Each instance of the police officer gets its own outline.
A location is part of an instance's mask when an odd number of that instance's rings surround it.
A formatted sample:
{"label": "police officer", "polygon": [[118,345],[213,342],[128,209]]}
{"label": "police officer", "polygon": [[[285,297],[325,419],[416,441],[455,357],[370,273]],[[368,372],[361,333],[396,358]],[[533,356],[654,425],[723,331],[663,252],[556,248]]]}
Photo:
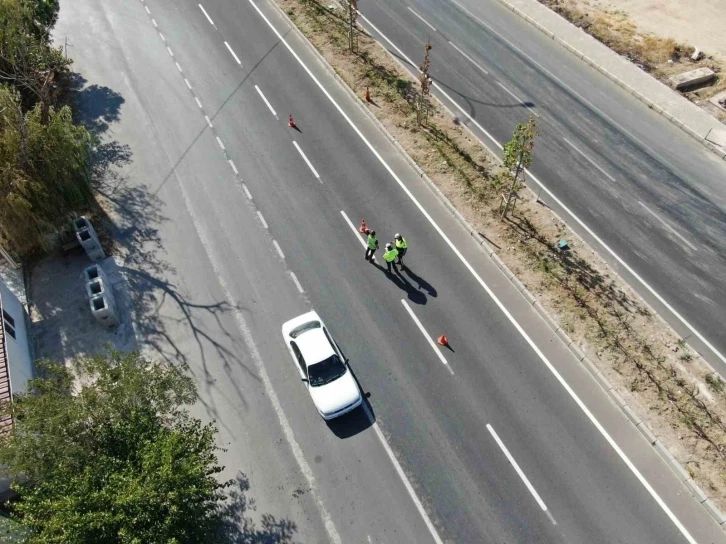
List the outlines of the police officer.
{"label": "police officer", "polygon": [[398,255],[398,252],[389,242],[386,246],[386,250],[383,256],[387,266],[387,270],[390,274],[392,265],[394,270],[397,270],[395,260]]}
{"label": "police officer", "polygon": [[402,235],[397,233],[394,239],[396,248],[398,252],[398,264],[403,266],[402,260],[405,255],[407,251],[407,243],[406,239],[401,236]]}
{"label": "police officer", "polygon": [[373,262],[374,254],[378,248],[379,244],[377,239],[375,230],[371,230],[368,235],[367,242],[367,246],[365,255],[365,259],[370,262]]}

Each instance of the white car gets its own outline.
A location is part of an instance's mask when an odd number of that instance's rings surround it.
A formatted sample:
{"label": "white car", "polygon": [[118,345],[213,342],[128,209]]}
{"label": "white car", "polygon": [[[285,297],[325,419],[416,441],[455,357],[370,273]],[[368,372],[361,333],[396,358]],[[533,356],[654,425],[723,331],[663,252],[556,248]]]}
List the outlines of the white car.
{"label": "white car", "polygon": [[316,312],[312,311],[282,324],[282,332],[286,345],[318,411],[324,420],[330,420],[349,412],[360,406],[363,399],[358,386],[345,360],[321,319]]}

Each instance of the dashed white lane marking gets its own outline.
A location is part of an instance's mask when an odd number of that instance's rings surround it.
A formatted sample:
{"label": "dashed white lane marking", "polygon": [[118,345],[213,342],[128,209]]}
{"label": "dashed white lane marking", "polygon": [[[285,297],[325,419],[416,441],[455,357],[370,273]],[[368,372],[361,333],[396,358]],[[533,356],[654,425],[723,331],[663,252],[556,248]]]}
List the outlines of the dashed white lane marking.
{"label": "dashed white lane marking", "polygon": [[289,273],[298,290],[301,294],[304,293],[303,287],[302,286],[294,272],[290,271],[289,272]]}
{"label": "dashed white lane marking", "polygon": [[612,176],[601,167],[592,159],[566,138],[562,139],[575,150],[579,154],[584,158],[593,166],[604,175],[609,179],[614,182],[617,180]]}
{"label": "dashed white lane marking", "polygon": [[194,99],[196,102],[199,108],[201,108],[203,107],[201,102],[197,96],[195,96]]}
{"label": "dashed white lane marking", "polygon": [[158,28],[158,25],[154,18],[151,19],[153,25],[154,25],[155,28]]}
{"label": "dashed white lane marking", "polygon": [[164,33],[159,32],[159,35],[163,42],[166,42],[166,39],[164,35],[162,34]]}
{"label": "dashed white lane marking", "polygon": [[260,96],[267,106],[273,115],[274,117],[279,119],[275,111],[261,90],[256,84],[255,88]]}
{"label": "dashed white lane marking", "polygon": [[[549,512],[546,505],[534,487],[524,473],[491,425],[491,424],[485,425],[513,467],[537,502],[540,507],[545,513]],[[556,525],[554,518],[550,515],[550,520]]]}
{"label": "dashed white lane marking", "polygon": [[224,43],[227,48],[236,61],[239,65],[243,65],[242,64],[240,60],[234,51],[228,43],[226,40]]}
{"label": "dashed white lane marking", "polygon": [[435,343],[432,338],[427,332],[418,318],[413,311],[410,306],[404,298],[401,301],[403,305],[431,347],[444,365],[451,374],[454,375],[454,373],[447,361]]}
{"label": "dashed white lane marking", "polygon": [[242,184],[243,189],[245,193],[249,200],[253,200],[252,196],[246,184]]}
{"label": "dashed white lane marking", "polygon": [[[359,231],[354,225],[345,212],[341,209],[341,214],[346,222],[354,233],[357,239],[360,241],[364,248],[367,248],[367,242],[362,239]],[[374,255],[371,260],[377,260]]]}
{"label": "dashed white lane marking", "polygon": [[189,90],[193,89],[191,84],[186,77],[185,79],[184,77],[184,81]]}
{"label": "dashed white lane marking", "polygon": [[308,166],[316,178],[320,180],[320,176],[312,164],[308,159],[296,141],[293,141],[293,144]]}
{"label": "dashed white lane marking", "polygon": [[174,55],[170,47],[167,46],[167,50],[170,55],[171,56],[173,57]]}
{"label": "dashed white lane marking", "polygon": [[239,173],[237,168],[233,161],[231,159],[228,161],[231,167],[235,174],[236,175],[240,174]]}
{"label": "dashed white lane marking", "polygon": [[200,8],[204,15],[212,26],[214,26],[214,22],[213,21],[206,11],[202,4],[198,4],[199,8]]}
{"label": "dashed white lane marking", "polygon": [[650,214],[657,220],[667,229],[693,250],[695,251],[698,249],[672,227],[664,220],[658,215],[647,207],[643,202],[639,201],[639,204]]}
{"label": "dashed white lane marking", "polygon": [[179,72],[183,72],[182,68],[178,62],[175,62],[175,64]]}
{"label": "dashed white lane marking", "polygon": [[207,123],[210,128],[214,128],[212,123],[210,119],[206,114],[204,117]]}
{"label": "dashed white lane marking", "polygon": [[265,229],[267,229],[269,228],[267,223],[264,218],[261,212],[258,209],[257,214],[258,216]]}
{"label": "dashed white lane marking", "polygon": [[436,544],[444,544],[439,536],[431,520],[425,510],[414,489],[382,432],[372,414],[365,399],[362,405],[367,416],[378,438],[396,471],[403,483],[413,502],[423,519],[433,539]]}
{"label": "dashed white lane marking", "polygon": [[407,9],[423,22],[425,24],[435,32],[437,32],[436,28],[428,22],[420,15],[411,8],[407,6]]}
{"label": "dashed white lane marking", "polygon": [[280,257],[280,258],[284,260],[285,258],[284,254],[280,246],[277,241],[273,239],[273,244],[275,247]]}
{"label": "dashed white lane marking", "polygon": [[226,150],[226,149],[220,137],[218,136],[217,135],[216,139],[218,143],[218,144],[223,151]]}
{"label": "dashed white lane marking", "polygon": [[148,14],[150,15],[151,13],[149,8],[147,7],[149,6],[144,6],[147,13]]}
{"label": "dashed white lane marking", "polygon": [[[254,0],[248,0],[277,37],[340,114],[410,199],[499,308],[566,391],[630,470],[688,541],[692,544],[697,543],[687,530],[624,452],[573,390],[500,300],[420,203],[355,124],[281,34],[258,7]],[[415,500],[420,514],[424,517],[431,533],[437,542],[441,540],[418,499]],[[358,14],[362,18],[392,45],[406,59],[405,55],[364,17]],[[477,127],[502,149],[500,144],[472,119]],[[537,180],[538,184],[559,204],[559,200],[543,185]],[[446,95],[448,100],[456,106],[460,111],[465,112],[456,102]],[[566,208],[562,208],[586,228],[584,224]],[[608,247],[603,244],[606,249],[616,256]],[[618,259],[623,265],[627,267],[623,261]],[[406,476],[400,472],[402,478]],[[595,235],[588,229],[591,235]],[[635,273],[628,267],[631,273]]]}
{"label": "dashed white lane marking", "polygon": [[458,52],[468,60],[475,66],[485,74],[489,76],[489,72],[485,69],[478,63],[466,53],[453,43],[452,41],[447,42]]}
{"label": "dashed white lane marking", "polygon": [[522,100],[514,93],[504,85],[498,81],[496,83],[511,96],[521,104],[525,106],[531,113],[537,117],[541,117],[533,108],[528,105]]}

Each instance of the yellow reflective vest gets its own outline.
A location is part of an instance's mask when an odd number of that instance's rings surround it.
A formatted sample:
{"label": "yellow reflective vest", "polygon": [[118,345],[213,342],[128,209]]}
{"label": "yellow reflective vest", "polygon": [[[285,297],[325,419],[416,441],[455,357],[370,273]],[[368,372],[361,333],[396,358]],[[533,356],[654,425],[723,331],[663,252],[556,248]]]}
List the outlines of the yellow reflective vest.
{"label": "yellow reflective vest", "polygon": [[395,242],[396,248],[401,249],[406,249],[407,247],[407,243],[406,239],[402,237],[400,240],[395,240]]}
{"label": "yellow reflective vest", "polygon": [[393,262],[398,255],[398,250],[394,248],[386,251],[383,256],[385,261],[388,262]]}

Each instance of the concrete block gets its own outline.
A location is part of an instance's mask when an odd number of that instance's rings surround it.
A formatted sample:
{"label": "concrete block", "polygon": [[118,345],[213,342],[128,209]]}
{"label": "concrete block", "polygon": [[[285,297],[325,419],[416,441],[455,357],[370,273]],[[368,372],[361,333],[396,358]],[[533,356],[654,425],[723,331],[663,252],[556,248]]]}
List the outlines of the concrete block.
{"label": "concrete block", "polygon": [[670,452],[663,444],[659,439],[654,444],[655,448],[667,463],[676,473],[680,479],[684,482],[690,478],[690,475],[676,460]]}
{"label": "concrete block", "polygon": [[[632,408],[628,405],[624,405],[622,408],[623,410],[627,416],[636,426],[640,424],[642,421]],[[614,390],[610,392],[612,393]]]}
{"label": "concrete block", "polygon": [[561,327],[557,324],[546,309],[538,302],[534,306],[535,308],[540,314],[549,327],[555,332]]}
{"label": "concrete block", "polygon": [[716,520],[718,524],[723,526],[726,521],[726,515],[709,499],[708,499],[702,503],[706,509],[712,516]]}
{"label": "concrete block", "polygon": [[594,377],[598,374],[600,374],[600,370],[587,356],[583,358],[581,362],[588,372]]}
{"label": "concrete block", "polygon": [[586,356],[584,352],[581,350],[579,346],[574,343],[572,343],[569,347],[573,354],[576,358],[578,361],[582,361]]}
{"label": "concrete block", "polygon": [[84,269],[83,274],[84,278],[84,282],[87,283],[95,279],[100,278],[104,280],[104,282],[108,283],[108,278],[104,270],[100,265],[94,264]]}
{"label": "concrete block", "polygon": [[697,483],[691,479],[685,480],[685,484],[694,496],[698,501],[699,503],[703,503],[708,500],[708,496],[705,493]]}
{"label": "concrete block", "polygon": [[[726,129],[721,130],[719,129],[710,129],[706,136],[706,140],[711,143],[723,148],[726,148]],[[723,92],[724,96],[724,100],[726,100],[726,92]]]}
{"label": "concrete block", "polygon": [[609,391],[612,390],[612,386],[605,376],[602,375],[602,373],[598,373],[594,375],[595,378],[598,382],[605,390],[605,391]]}
{"label": "concrete block", "polygon": [[717,94],[710,98],[709,100],[711,103],[724,110],[726,110],[726,91]]}
{"label": "concrete block", "polygon": [[673,89],[681,90],[705,84],[709,82],[716,77],[715,72],[709,68],[703,67],[683,73],[668,78],[668,82]]}
{"label": "concrete block", "polygon": [[567,333],[563,329],[559,328],[556,332],[556,333],[565,344],[567,346],[569,346],[573,342],[572,340]]}
{"label": "concrete block", "polygon": [[608,391],[609,394],[614,401],[621,409],[625,407],[626,406],[626,402],[618,392],[613,388]]}
{"label": "concrete block", "polygon": [[637,427],[638,429],[648,441],[650,445],[654,445],[657,439],[653,432],[645,422],[641,421],[641,422]]}
{"label": "concrete block", "polygon": [[118,313],[115,305],[104,295],[97,295],[90,299],[90,306],[92,314],[97,321],[107,328],[114,328],[120,324]]}
{"label": "concrete block", "polygon": [[87,229],[94,235],[92,236],[98,237],[89,219],[85,216],[81,216],[73,220],[73,223],[75,231],[78,232],[82,230]]}
{"label": "concrete block", "polygon": [[106,282],[101,278],[96,278],[87,283],[86,284],[86,288],[87,294],[90,299],[96,296],[103,295],[108,299],[109,303],[115,306],[115,299],[112,285]]}
{"label": "concrete block", "polygon": [[511,280],[513,284],[517,289],[518,291],[522,292],[526,290],[526,288],[522,282],[516,277],[512,277]]}
{"label": "concrete block", "polygon": [[523,289],[522,294],[527,301],[531,304],[535,304],[536,300],[535,296],[527,289]]}

